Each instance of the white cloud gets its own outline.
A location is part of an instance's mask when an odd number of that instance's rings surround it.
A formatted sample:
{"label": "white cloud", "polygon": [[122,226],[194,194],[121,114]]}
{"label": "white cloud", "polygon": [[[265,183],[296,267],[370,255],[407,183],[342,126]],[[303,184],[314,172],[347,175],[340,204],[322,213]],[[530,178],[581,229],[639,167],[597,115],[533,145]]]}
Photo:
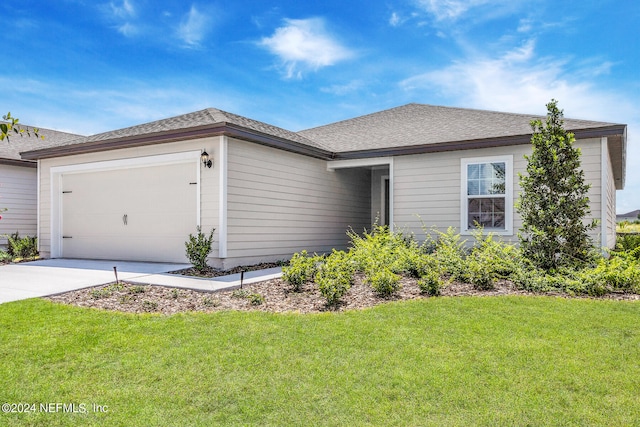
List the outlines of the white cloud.
{"label": "white cloud", "polygon": [[[593,62],[587,60],[577,65],[570,60],[536,56],[535,43],[530,41],[520,47],[503,53],[496,57],[477,57],[456,61],[445,67],[411,77],[401,82],[400,86],[413,94],[427,92],[431,97],[435,94],[448,100],[451,105],[473,108],[520,113],[546,115],[545,105],[553,98],[559,100],[559,107],[564,110],[565,117],[628,124],[627,178],[627,189],[618,195],[618,211],[637,209],[640,204],[640,170],[630,165],[640,162],[640,150],[632,142],[640,132],[640,109],[627,94],[602,90],[596,79],[601,72],[592,70]],[[612,64],[605,64],[607,72]]]}
{"label": "white cloud", "polygon": [[393,12],[389,20],[389,24],[394,27],[398,26],[401,22],[401,20],[399,16],[396,12]]}
{"label": "white cloud", "polygon": [[123,0],[121,4],[117,4],[111,1],[110,6],[112,12],[116,17],[126,19],[126,18],[135,16],[136,11],[134,6],[131,0]]}
{"label": "white cloud", "polygon": [[332,65],[342,60],[349,59],[353,55],[348,49],[336,41],[325,29],[324,21],[319,18],[313,18],[299,20],[287,19],[284,26],[276,29],[275,33],[270,37],[264,37],[259,44],[275,55],[279,57],[285,69],[286,78],[296,77],[300,78],[304,69],[318,70],[320,68]]}
{"label": "white cloud", "polygon": [[332,94],[340,96],[348,95],[353,93],[365,87],[365,83],[361,80],[355,80],[346,84],[340,85],[333,85],[326,87],[322,87],[320,90],[323,92]]}
{"label": "white cloud", "polygon": [[178,36],[183,42],[192,47],[197,47],[210,29],[210,20],[209,16],[197,10],[196,5],[192,5],[189,12],[184,16],[177,30]]}
{"label": "white cloud", "polygon": [[519,20],[517,31],[521,33],[527,33],[531,31],[534,27],[532,26],[534,25],[533,21],[529,18],[524,18]]}
{"label": "white cloud", "polygon": [[496,0],[418,0],[418,5],[435,17],[437,21],[450,20],[455,20],[459,18],[471,9],[483,5],[494,2]]}
{"label": "white cloud", "polygon": [[127,37],[131,37],[137,34],[139,31],[138,27],[133,24],[129,23],[131,22],[127,22],[117,27],[118,32],[122,34]]}

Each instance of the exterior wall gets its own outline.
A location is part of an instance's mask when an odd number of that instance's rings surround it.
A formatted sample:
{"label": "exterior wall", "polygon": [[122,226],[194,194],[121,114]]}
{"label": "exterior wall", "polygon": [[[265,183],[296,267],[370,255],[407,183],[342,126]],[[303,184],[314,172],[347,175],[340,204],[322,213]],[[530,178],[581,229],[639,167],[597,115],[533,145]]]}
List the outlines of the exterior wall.
{"label": "exterior wall", "polygon": [[[415,233],[417,237],[424,236],[422,225],[429,229],[433,227],[444,232],[450,226],[459,230],[461,214],[461,158],[468,158],[513,155],[513,202],[517,200],[521,191],[518,180],[518,173],[525,173],[527,163],[523,156],[532,152],[529,145],[502,147],[402,156],[394,157],[393,195],[394,222],[398,230]],[[577,141],[576,146],[582,149],[582,164],[586,181],[592,185],[589,194],[591,214],[587,219],[601,219],[601,142],[598,138]],[[513,232],[501,237],[506,241],[517,242],[517,231],[522,225],[521,219],[514,208],[513,215]],[[600,244],[600,227],[591,234],[595,243]]]}
{"label": "exterior wall", "polygon": [[[36,168],[5,165],[0,165],[0,215],[2,218],[0,221],[0,246],[6,246],[8,240],[3,236],[17,232],[22,236],[35,236],[37,232],[37,172]],[[7,210],[2,212],[5,207]]]}
{"label": "exterior wall", "polygon": [[227,259],[223,261],[225,267],[251,262],[286,259],[295,252],[305,249],[311,252],[329,252],[333,248],[345,248],[348,242],[346,231],[351,226],[356,232],[370,227],[371,187],[371,172],[364,168],[328,171],[326,161],[229,138],[228,147],[227,228],[228,238]]}
{"label": "exterior wall", "polygon": [[[51,198],[58,194],[52,194],[52,190],[56,188],[56,184],[51,182],[51,168],[58,166],[78,165],[113,160],[131,159],[157,155],[179,153],[198,150],[206,150],[214,161],[213,169],[202,168],[200,176],[200,215],[202,228],[205,232],[213,228],[218,228],[219,216],[219,204],[218,200],[219,178],[217,170],[220,166],[217,162],[221,137],[213,137],[181,142],[162,144],[85,154],[49,159],[41,159],[40,164],[40,230],[39,241],[41,256],[46,257],[51,257],[52,241],[52,218],[56,218],[51,211],[56,205]],[[218,248],[214,246],[213,256],[218,256]],[[217,230],[213,237],[218,241]]]}
{"label": "exterior wall", "polygon": [[[350,227],[357,231],[370,228],[381,206],[381,177],[388,171],[364,166],[327,171],[326,161],[227,137],[214,137],[186,141],[40,160],[40,221],[39,240],[42,257],[51,256],[52,240],[53,200],[56,184],[51,181],[53,167],[180,153],[204,149],[212,156],[214,167],[200,169],[200,221],[204,232],[216,228],[210,263],[219,268],[264,261],[285,259],[304,248],[311,252],[327,252],[334,248],[345,248],[348,242],[346,230]],[[461,204],[461,158],[513,155],[513,201],[519,196],[518,173],[526,170],[524,155],[530,153],[530,145],[517,146],[402,156],[395,157],[391,169],[393,221],[398,230],[413,232],[419,238],[424,235],[421,224],[444,231],[449,226],[460,228]],[[610,161],[602,162],[603,142],[599,138],[578,141],[576,145],[582,149],[582,164],[587,182],[592,185],[589,195],[592,218],[602,220],[606,224],[594,231],[594,242],[601,242],[601,233],[606,229],[607,243],[611,246],[615,235],[615,190]],[[502,237],[507,241],[516,241],[521,220],[514,209],[512,233]],[[36,191],[35,170],[29,169],[33,176],[32,191]],[[32,235],[35,231],[35,211],[31,230],[23,233]],[[6,205],[7,197],[3,195],[0,206]],[[9,180],[0,175],[2,185]],[[32,198],[31,205],[34,209],[37,203]]]}
{"label": "exterior wall", "polygon": [[[389,176],[389,167],[385,167],[383,168],[373,168],[371,171],[371,217],[370,221],[372,225],[377,222],[379,225],[383,225],[384,206],[382,205],[383,199],[383,195],[382,180],[383,176]],[[386,218],[387,222],[390,219]]]}
{"label": "exterior wall", "polygon": [[609,155],[608,146],[605,138],[603,144],[603,163],[606,167],[604,169],[606,180],[606,216],[603,220],[606,236],[606,246],[610,248],[614,248],[616,241],[616,192],[615,181],[611,159]]}

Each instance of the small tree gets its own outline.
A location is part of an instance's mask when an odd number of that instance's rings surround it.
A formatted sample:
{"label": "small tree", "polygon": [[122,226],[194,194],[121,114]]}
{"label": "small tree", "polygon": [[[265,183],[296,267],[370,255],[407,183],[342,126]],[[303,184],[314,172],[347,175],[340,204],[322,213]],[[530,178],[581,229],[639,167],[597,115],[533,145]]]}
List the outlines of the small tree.
{"label": "small tree", "polygon": [[197,226],[197,231],[196,236],[190,233],[188,239],[185,243],[186,255],[189,261],[197,271],[202,272],[206,271],[208,267],[207,262],[207,258],[212,250],[213,234],[215,230],[213,227],[208,236],[203,233],[200,226]]}
{"label": "small tree", "polygon": [[556,100],[552,100],[547,106],[546,122],[535,120],[531,122],[533,133],[531,140],[533,150],[531,155],[524,157],[528,162],[526,175],[519,174],[522,192],[515,206],[522,217],[523,225],[519,234],[520,244],[524,254],[537,266],[545,270],[555,270],[561,266],[574,266],[589,259],[592,245],[588,232],[598,226],[596,221],[586,222],[585,218],[589,213],[589,199],[587,195],[590,185],[584,183],[584,173],[580,166],[581,150],[573,146],[575,139],[573,134],[565,131],[563,127],[563,111],[558,109]]}

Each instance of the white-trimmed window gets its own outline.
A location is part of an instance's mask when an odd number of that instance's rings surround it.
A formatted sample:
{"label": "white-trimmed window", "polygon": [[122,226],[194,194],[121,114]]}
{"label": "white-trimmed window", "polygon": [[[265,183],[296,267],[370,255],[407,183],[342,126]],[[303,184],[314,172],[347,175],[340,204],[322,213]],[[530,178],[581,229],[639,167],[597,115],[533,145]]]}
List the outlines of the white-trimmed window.
{"label": "white-trimmed window", "polygon": [[513,174],[512,170],[513,156],[502,156],[475,158],[461,158],[461,232],[467,233],[479,227],[483,227],[487,231],[499,234],[512,234],[513,214]]}

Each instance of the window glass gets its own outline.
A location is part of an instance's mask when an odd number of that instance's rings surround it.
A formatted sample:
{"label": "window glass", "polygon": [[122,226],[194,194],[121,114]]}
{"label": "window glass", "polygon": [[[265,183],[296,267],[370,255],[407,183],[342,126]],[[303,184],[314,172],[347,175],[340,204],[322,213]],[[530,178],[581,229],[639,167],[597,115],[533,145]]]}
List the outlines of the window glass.
{"label": "window glass", "polygon": [[479,226],[489,229],[505,229],[505,203],[506,183],[505,179],[506,164],[503,162],[467,164],[467,225],[469,229],[473,229]]}

